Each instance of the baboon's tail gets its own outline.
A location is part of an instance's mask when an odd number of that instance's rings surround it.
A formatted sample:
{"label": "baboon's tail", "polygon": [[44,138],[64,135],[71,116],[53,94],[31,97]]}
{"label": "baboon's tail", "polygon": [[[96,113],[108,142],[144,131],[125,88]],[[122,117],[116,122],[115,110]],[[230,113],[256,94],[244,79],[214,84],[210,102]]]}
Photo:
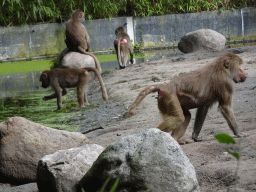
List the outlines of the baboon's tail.
{"label": "baboon's tail", "polygon": [[121,42],[121,38],[119,36],[118,41],[118,58],[119,66],[123,67],[124,64],[122,62],[121,53],[120,46]]}
{"label": "baboon's tail", "polygon": [[152,85],[148,87],[141,91],[131,106],[129,111],[127,115],[128,116],[132,116],[135,112],[138,106],[141,102],[148,94],[159,91],[160,90],[160,86],[162,85]]}
{"label": "baboon's tail", "polygon": [[99,72],[96,68],[92,67],[85,67],[84,69],[88,71],[93,71],[97,77],[100,83],[102,91],[102,96],[104,100],[108,100],[108,96],[104,83],[102,78]]}
{"label": "baboon's tail", "polygon": [[83,50],[82,48],[78,47],[79,52],[83,53],[83,54],[91,56],[94,60],[95,61],[95,65],[100,74],[102,74],[102,69],[100,64],[98,60],[93,53],[88,52]]}

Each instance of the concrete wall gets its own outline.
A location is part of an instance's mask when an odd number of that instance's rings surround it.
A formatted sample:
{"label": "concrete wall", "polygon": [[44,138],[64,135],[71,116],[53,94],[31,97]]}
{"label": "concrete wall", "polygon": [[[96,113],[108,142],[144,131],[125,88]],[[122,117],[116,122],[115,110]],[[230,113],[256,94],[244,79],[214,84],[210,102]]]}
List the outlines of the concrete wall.
{"label": "concrete wall", "polygon": [[248,36],[256,33],[256,8],[246,8],[246,9],[231,11],[227,11],[219,12],[221,11],[205,12],[198,13],[178,14],[162,16],[158,16],[141,18],[135,18],[134,21],[135,42],[141,42],[143,38],[145,46],[166,45],[171,45],[179,42],[182,36],[189,32],[204,28],[212,29],[222,34],[227,37],[232,36],[238,37],[243,35]]}
{"label": "concrete wall", "polygon": [[19,27],[0,27],[0,59],[8,58],[13,57],[32,57],[46,55],[56,54],[65,47],[64,34],[65,24],[49,23],[51,24],[31,25],[27,25]]}
{"label": "concrete wall", "polygon": [[[100,50],[113,48],[113,42],[115,38],[114,30],[125,23],[127,23],[127,31],[134,43],[140,44],[143,40],[145,46],[160,46],[177,44],[182,36],[189,32],[203,28],[208,28],[221,33],[227,37],[232,36],[248,36],[256,33],[256,8],[246,8],[239,10],[222,12],[218,11],[197,13],[179,14],[160,16],[156,16],[141,18],[124,17],[108,19],[103,19],[87,21],[84,22],[86,28],[91,38],[91,49],[95,51]],[[60,24],[54,23],[48,23],[50,24],[28,25],[17,27],[0,27],[0,61],[7,58],[26,57],[32,57],[46,55],[55,55],[65,48],[64,38],[65,40],[65,23]]]}

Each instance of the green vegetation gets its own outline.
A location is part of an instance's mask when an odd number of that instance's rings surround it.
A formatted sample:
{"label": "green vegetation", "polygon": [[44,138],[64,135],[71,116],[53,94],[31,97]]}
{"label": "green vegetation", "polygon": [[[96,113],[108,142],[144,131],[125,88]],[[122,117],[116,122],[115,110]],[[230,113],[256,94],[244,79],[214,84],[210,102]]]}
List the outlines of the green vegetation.
{"label": "green vegetation", "polygon": [[[0,75],[5,75],[19,73],[25,73],[29,72],[42,71],[50,69],[53,64],[53,59],[49,59],[45,60],[38,60],[28,61],[10,62],[0,63]],[[100,63],[104,62],[115,61],[117,60],[115,53],[110,55],[98,55],[96,56]],[[134,58],[142,58],[146,56],[142,53],[136,53],[135,55],[134,53]]]}
{"label": "green vegetation", "polygon": [[227,39],[230,41],[234,40],[238,40],[251,39],[256,39],[256,34],[251,35],[246,37],[242,36],[240,37],[235,37],[231,36]]}
{"label": "green vegetation", "polygon": [[230,45],[229,48],[234,48],[248,46],[255,46],[256,44],[256,43],[251,43],[253,44],[242,44]]}
{"label": "green vegetation", "polygon": [[[236,188],[237,190],[238,178],[238,174],[240,159],[240,153],[239,155],[240,149],[240,141],[238,144],[238,148],[237,152],[232,150],[230,144],[236,144],[235,140],[230,136],[229,135],[224,133],[220,133],[220,134],[215,135],[215,137],[220,144],[225,145],[221,147],[226,150],[226,152],[230,154],[234,157],[235,157],[237,161],[237,165],[235,175],[235,191],[237,191]],[[228,190],[229,192],[229,189]]]}
{"label": "green vegetation", "polygon": [[[14,97],[0,98],[0,123],[14,116],[20,116],[25,118],[29,120],[43,125],[49,127],[69,131],[78,131],[78,124],[75,124],[75,122],[72,122],[73,117],[78,114],[74,111],[73,107],[79,107],[76,98],[76,94],[68,93],[67,96],[63,97],[63,109],[57,111],[53,111],[57,109],[56,99],[45,101],[41,98],[47,94],[49,94],[49,91],[45,91],[42,93],[32,94]],[[92,104],[91,106],[83,110],[91,109],[94,105]],[[82,110],[79,108],[78,112]]]}
{"label": "green vegetation", "polygon": [[[5,75],[18,73],[22,73],[47,70],[52,66],[53,60],[49,59],[47,60],[43,60],[25,61],[2,63],[0,63],[0,75]],[[115,61],[116,59],[116,55],[112,54],[113,55],[98,55],[96,56],[98,59],[100,63],[105,62],[111,61]],[[141,57],[141,55],[137,55],[135,58]]]}
{"label": "green vegetation", "polygon": [[209,0],[211,1],[205,0],[89,0],[85,1],[71,0],[29,0],[31,1],[23,0],[2,0],[0,4],[0,25],[7,26],[25,24],[31,24],[39,22],[59,22],[70,17],[73,10],[75,9],[79,9],[85,12],[87,20],[88,19],[109,18],[121,16],[125,16],[142,17],[147,16],[180,13],[191,13],[205,11],[221,10],[220,11],[229,9],[233,10],[239,8],[254,6],[256,7],[255,0]]}
{"label": "green vegetation", "polygon": [[117,60],[116,54],[113,54],[109,55],[98,55],[96,56],[100,63],[105,62],[113,61]]}
{"label": "green vegetation", "polygon": [[51,60],[37,60],[35,61],[25,61],[6,63],[0,63],[0,75],[4,75],[18,73],[24,73],[28,72],[41,71],[49,69],[51,65]]}

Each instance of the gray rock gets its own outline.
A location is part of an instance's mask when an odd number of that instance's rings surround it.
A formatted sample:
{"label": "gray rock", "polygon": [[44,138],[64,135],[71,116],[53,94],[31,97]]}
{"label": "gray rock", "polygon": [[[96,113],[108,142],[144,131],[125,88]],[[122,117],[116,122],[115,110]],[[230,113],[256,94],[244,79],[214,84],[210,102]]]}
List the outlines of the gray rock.
{"label": "gray rock", "polygon": [[30,184],[26,184],[14,187],[11,187],[7,189],[1,190],[0,188],[0,192],[38,192],[37,184],[35,183],[28,183]]}
{"label": "gray rock", "polygon": [[38,163],[37,174],[37,183],[39,191],[43,192],[47,191],[48,192],[71,192],[76,191],[76,186],[83,176],[90,168],[95,160],[97,159],[99,155],[104,149],[102,146],[95,144],[88,144],[83,146],[69,149],[65,150],[61,150],[53,154],[44,156]]}
{"label": "gray rock", "polygon": [[178,49],[182,52],[186,53],[190,53],[196,51],[204,50],[217,51],[221,51],[225,48],[226,38],[221,34],[213,30],[209,29],[202,29],[192,32],[188,33],[184,36],[183,36],[178,44]]}
{"label": "gray rock", "polygon": [[169,133],[163,132],[155,128],[150,128],[138,133],[124,137],[108,146],[97,159],[93,165],[80,181],[80,184],[86,192],[93,192],[99,190],[107,179],[110,178],[109,183],[105,189],[109,190],[118,177],[120,179],[117,192],[126,192],[149,191],[156,192],[160,191],[185,192],[187,191],[192,192],[200,191],[199,185],[196,176],[195,169],[177,142],[171,137]]}
{"label": "gray rock", "polygon": [[63,58],[61,62],[61,66],[63,67],[72,68],[76,68],[93,67],[97,67],[95,66],[95,62],[94,60],[91,56],[82,54],[77,52],[68,52]]}
{"label": "gray rock", "polygon": [[14,117],[9,119],[4,122],[0,123],[0,174],[2,182],[17,184],[30,183],[36,181],[36,168],[39,160],[47,154],[51,154],[57,151],[62,149],[66,149],[83,145],[89,142],[88,141],[87,137],[80,133],[76,132],[70,132],[49,128],[33,122],[21,117]]}

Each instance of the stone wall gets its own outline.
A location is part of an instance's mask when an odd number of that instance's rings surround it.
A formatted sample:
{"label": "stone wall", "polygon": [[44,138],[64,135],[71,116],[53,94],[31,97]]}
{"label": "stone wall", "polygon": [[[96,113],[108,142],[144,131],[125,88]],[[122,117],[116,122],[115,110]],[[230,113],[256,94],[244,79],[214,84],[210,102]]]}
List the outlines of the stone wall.
{"label": "stone wall", "polygon": [[[123,17],[108,19],[90,20],[86,20],[84,24],[91,38],[91,47],[92,51],[99,51],[113,48],[113,42],[115,38],[114,30],[125,23],[127,23],[127,31],[134,43],[140,44],[143,43],[146,47],[157,46],[169,46],[177,43],[184,34],[198,29],[207,28],[214,30],[228,37],[231,36],[248,36],[256,33],[256,8],[246,8],[233,11],[217,11],[196,13],[178,14],[159,16],[146,17],[142,18]],[[24,58],[41,56],[46,55],[55,55],[65,48],[65,23],[60,24],[56,23],[50,23],[46,24],[30,25],[5,27],[0,27],[0,60],[11,58]]]}

